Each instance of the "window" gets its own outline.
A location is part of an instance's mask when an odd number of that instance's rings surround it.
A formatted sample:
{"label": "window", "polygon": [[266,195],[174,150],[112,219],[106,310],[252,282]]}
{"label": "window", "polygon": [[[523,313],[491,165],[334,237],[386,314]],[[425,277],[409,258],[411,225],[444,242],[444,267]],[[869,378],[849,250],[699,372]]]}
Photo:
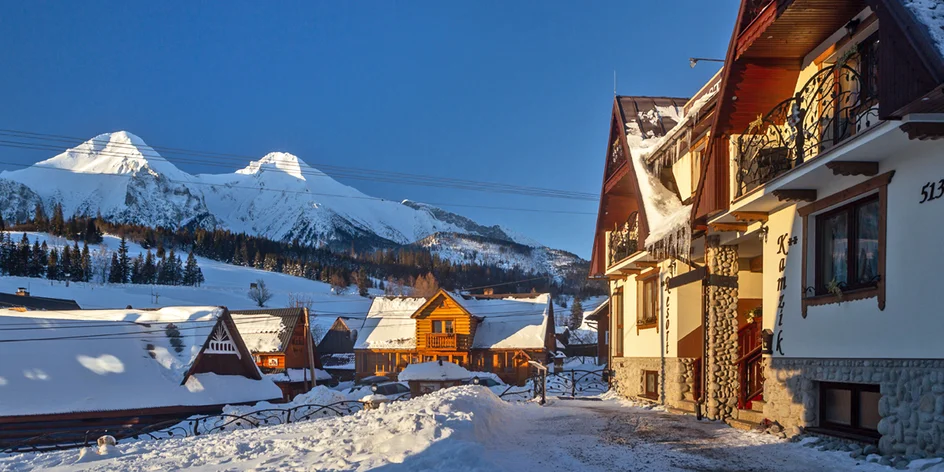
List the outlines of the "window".
{"label": "window", "polygon": [[437,333],[454,334],[454,322],[451,320],[434,320],[432,325],[432,329],[433,333]]}
{"label": "window", "polygon": [[267,365],[270,367],[278,367],[279,365],[279,358],[275,357],[269,357],[267,360]]}
{"label": "window", "polygon": [[[896,171],[890,171],[796,209],[803,221],[801,282],[804,292],[801,315],[805,318],[808,314],[808,307],[876,297],[879,310],[885,310],[885,243],[888,185]],[[844,204],[845,205],[817,216],[813,214]],[[835,289],[842,291],[841,299]],[[866,196],[876,190],[878,194]],[[815,223],[815,229],[811,225],[811,218]],[[834,290],[829,291],[827,284]]]}
{"label": "window", "polygon": [[641,281],[640,308],[637,312],[637,326],[642,327],[651,327],[656,326],[659,306],[659,287],[657,274],[656,274]]}
{"label": "window", "polygon": [[818,296],[836,292],[876,286],[879,279],[879,198],[875,195],[846,205],[818,216],[816,222],[816,241],[817,247],[815,292]]}
{"label": "window", "polygon": [[877,426],[881,417],[878,412],[878,405],[881,395],[878,385],[838,383],[830,383],[822,382],[820,386],[820,428],[840,433],[878,437]]}
{"label": "window", "polygon": [[643,371],[643,397],[655,400],[658,398],[658,373],[655,371]]}

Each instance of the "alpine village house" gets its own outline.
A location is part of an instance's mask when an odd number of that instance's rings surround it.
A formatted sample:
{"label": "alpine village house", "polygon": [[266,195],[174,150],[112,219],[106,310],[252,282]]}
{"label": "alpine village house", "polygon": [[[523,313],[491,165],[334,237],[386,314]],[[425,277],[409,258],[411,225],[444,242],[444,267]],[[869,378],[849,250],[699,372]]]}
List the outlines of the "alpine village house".
{"label": "alpine village house", "polygon": [[290,401],[297,395],[308,391],[317,383],[333,379],[330,374],[324,371],[308,326],[308,309],[303,307],[295,308],[236,310],[230,312],[247,347],[251,351],[254,361],[264,375],[276,383],[282,391],[284,401]]}
{"label": "alpine village house", "polygon": [[374,299],[354,345],[357,378],[378,375],[394,376],[411,364],[441,360],[454,363],[473,371],[494,372],[506,383],[522,385],[531,374],[530,360],[548,364],[555,347],[553,305],[549,294],[456,295],[441,289],[431,298],[380,297]]}
{"label": "alpine village house", "polygon": [[943,17],[906,0],[742,0],[722,71],[690,99],[618,96],[614,102],[590,276],[608,279],[611,298],[609,363],[617,392],[743,427],[778,425],[789,436],[805,430],[876,443],[882,453],[924,456],[944,454],[944,318],[939,314],[944,298],[937,275],[944,253],[940,238],[944,214],[944,50]]}

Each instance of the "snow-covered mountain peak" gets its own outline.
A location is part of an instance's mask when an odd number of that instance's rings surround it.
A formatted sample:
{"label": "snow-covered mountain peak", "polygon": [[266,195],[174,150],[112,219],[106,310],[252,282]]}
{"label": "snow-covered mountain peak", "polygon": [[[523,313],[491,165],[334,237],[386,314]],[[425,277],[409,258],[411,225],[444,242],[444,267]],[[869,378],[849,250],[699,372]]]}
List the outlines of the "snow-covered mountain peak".
{"label": "snow-covered mountain peak", "polygon": [[119,131],[99,135],[54,157],[37,163],[37,167],[55,168],[79,173],[94,174],[114,174],[119,175],[132,174],[149,170],[156,174],[162,174],[171,179],[186,179],[187,175],[178,169],[148,145],[139,137],[126,131]]}
{"label": "snow-covered mountain peak", "polygon": [[281,172],[302,180],[306,180],[305,176],[314,173],[319,173],[299,158],[291,153],[281,152],[271,152],[260,159],[256,161],[251,161],[248,166],[237,171],[236,173],[249,175],[256,174],[260,174],[267,171],[274,171]]}

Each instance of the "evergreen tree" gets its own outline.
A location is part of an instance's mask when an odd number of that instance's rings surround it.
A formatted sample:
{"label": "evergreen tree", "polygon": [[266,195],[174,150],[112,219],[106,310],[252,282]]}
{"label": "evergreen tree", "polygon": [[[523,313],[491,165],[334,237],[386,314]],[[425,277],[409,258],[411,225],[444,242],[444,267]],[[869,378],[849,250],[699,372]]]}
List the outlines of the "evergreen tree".
{"label": "evergreen tree", "polygon": [[123,272],[117,253],[112,253],[110,268],[108,279],[108,283],[124,283]]}
{"label": "evergreen tree", "polygon": [[151,251],[148,249],[142,269],[142,283],[149,284],[155,283],[157,269],[154,258]]}
{"label": "evergreen tree", "polygon": [[166,254],[165,249],[163,245],[163,241],[158,241],[157,244],[156,254],[158,258],[163,259],[164,259]]}
{"label": "evergreen tree", "polygon": [[181,285],[183,278],[183,269],[181,259],[175,255],[174,249],[171,249],[168,258],[168,285]]}
{"label": "evergreen tree", "polygon": [[93,269],[91,256],[89,248],[87,242],[84,242],[81,254],[81,260],[80,269],[82,276],[82,281],[87,282],[91,281]]}
{"label": "evergreen tree", "polygon": [[47,232],[49,223],[48,218],[45,213],[44,208],[41,202],[37,202],[37,203],[34,209],[34,222],[38,231]]}
{"label": "evergreen tree", "polygon": [[87,243],[97,244],[102,242],[103,236],[96,223],[96,218],[89,218],[86,222],[86,227],[84,233],[84,238]]}
{"label": "evergreen tree", "polygon": [[140,254],[133,260],[131,267],[130,274],[130,279],[132,284],[140,284],[144,283],[142,275],[144,262],[144,258],[142,254],[138,253]]}
{"label": "evergreen tree", "polygon": [[49,223],[49,229],[51,233],[58,236],[62,236],[65,230],[65,220],[63,216],[63,211],[61,203],[57,203],[54,207],[52,217]]}
{"label": "evergreen tree", "polygon": [[568,327],[572,330],[576,330],[582,325],[583,321],[583,311],[582,304],[579,298],[575,297],[571,305],[571,314],[570,318],[568,322]]}
{"label": "evergreen tree", "polygon": [[128,248],[126,240],[123,235],[117,252],[119,274],[114,279],[121,281],[118,283],[128,283],[130,276],[130,259],[128,253]]}
{"label": "evergreen tree", "polygon": [[203,280],[202,272],[199,267],[192,251],[190,251],[187,258],[183,271],[183,284],[190,286],[197,286],[201,284]]}
{"label": "evergreen tree", "polygon": [[60,253],[59,264],[60,279],[64,280],[66,279],[71,280],[72,275],[71,272],[73,264],[72,257],[72,251],[70,245],[65,245]]}
{"label": "evergreen tree", "polygon": [[78,241],[74,241],[72,252],[72,264],[70,269],[71,277],[71,281],[75,282],[84,281],[84,271],[82,263],[82,258],[81,251],[78,245]]}
{"label": "evergreen tree", "polygon": [[37,241],[35,241],[32,248],[29,261],[28,276],[31,277],[42,277],[45,273],[45,267],[48,256],[42,249]]}
{"label": "evergreen tree", "polygon": [[6,231],[5,230],[5,223],[2,216],[2,213],[0,213],[0,232]]}
{"label": "evergreen tree", "polygon": [[254,260],[253,266],[257,269],[263,269],[263,268],[265,264],[265,260],[261,253],[257,251]]}
{"label": "evergreen tree", "polygon": [[46,278],[50,280],[59,280],[61,276],[60,277],[59,264],[59,255],[58,251],[55,247],[50,250],[46,270]]}

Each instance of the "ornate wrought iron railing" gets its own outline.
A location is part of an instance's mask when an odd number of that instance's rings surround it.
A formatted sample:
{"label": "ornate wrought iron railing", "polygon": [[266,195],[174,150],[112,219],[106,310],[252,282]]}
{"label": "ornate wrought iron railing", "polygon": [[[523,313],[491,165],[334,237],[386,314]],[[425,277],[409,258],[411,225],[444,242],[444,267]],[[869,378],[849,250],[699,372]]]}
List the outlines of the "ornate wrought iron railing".
{"label": "ornate wrought iron railing", "polygon": [[609,235],[609,251],[608,266],[611,266],[634,253],[638,250],[638,212],[632,212],[627,219],[621,226],[614,229]]}
{"label": "ornate wrought iron railing", "polygon": [[574,398],[582,396],[589,396],[602,394],[609,390],[609,384],[606,377],[606,369],[592,370],[573,369],[556,372],[549,372],[547,375],[546,384],[547,394]]}
{"label": "ornate wrought iron railing", "polygon": [[737,151],[736,197],[740,196],[791,170],[796,166],[879,122],[875,91],[877,68],[866,67],[865,76],[849,65],[853,60],[847,59],[818,72],[793,96],[781,102],[765,115],[758,117],[737,139]]}

